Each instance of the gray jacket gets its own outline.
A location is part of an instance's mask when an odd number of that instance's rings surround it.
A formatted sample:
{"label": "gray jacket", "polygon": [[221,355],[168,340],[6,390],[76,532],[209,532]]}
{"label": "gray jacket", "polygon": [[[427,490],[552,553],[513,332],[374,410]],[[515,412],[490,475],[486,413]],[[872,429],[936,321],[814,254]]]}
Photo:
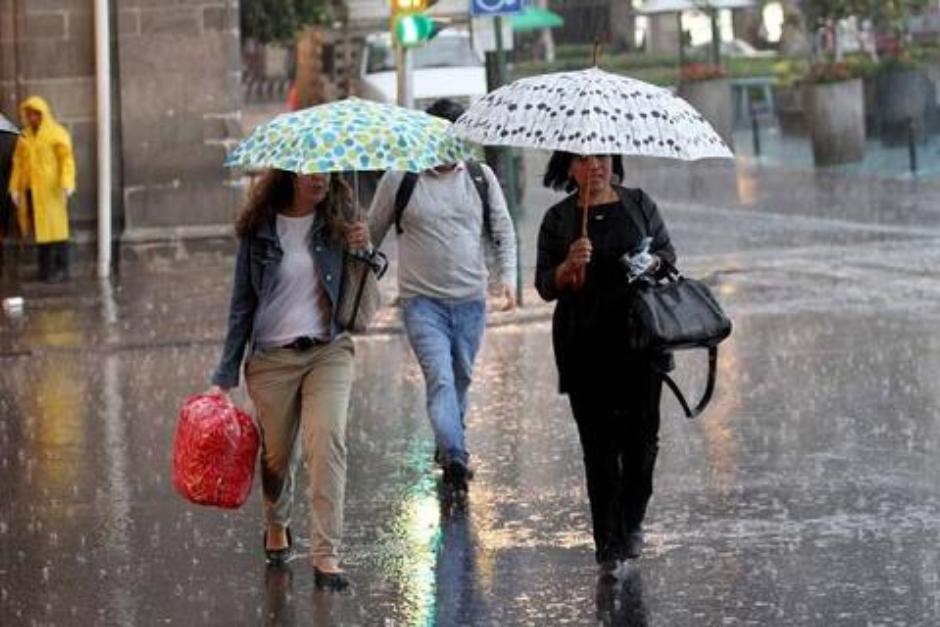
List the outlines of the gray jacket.
{"label": "gray jacket", "polygon": [[[273,219],[259,226],[256,232],[240,240],[237,250],[234,281],[229,308],[228,329],[223,352],[218,366],[212,377],[213,384],[228,388],[238,386],[239,372],[246,346],[253,344],[253,327],[258,304],[269,297],[283,254],[276,229],[276,223]],[[344,244],[341,239],[330,236],[325,219],[318,212],[314,219],[309,240],[310,252],[314,259],[321,283],[329,297],[333,312],[331,324],[331,337],[335,338],[342,330],[336,320],[335,313],[343,276],[343,258]]]}

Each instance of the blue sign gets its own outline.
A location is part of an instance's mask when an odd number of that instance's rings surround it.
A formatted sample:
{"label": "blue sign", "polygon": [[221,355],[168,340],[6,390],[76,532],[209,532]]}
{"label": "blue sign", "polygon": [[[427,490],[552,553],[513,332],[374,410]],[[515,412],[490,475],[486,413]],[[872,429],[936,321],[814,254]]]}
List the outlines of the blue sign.
{"label": "blue sign", "polygon": [[470,5],[470,14],[475,17],[483,17],[519,13],[523,11],[524,0],[471,0]]}

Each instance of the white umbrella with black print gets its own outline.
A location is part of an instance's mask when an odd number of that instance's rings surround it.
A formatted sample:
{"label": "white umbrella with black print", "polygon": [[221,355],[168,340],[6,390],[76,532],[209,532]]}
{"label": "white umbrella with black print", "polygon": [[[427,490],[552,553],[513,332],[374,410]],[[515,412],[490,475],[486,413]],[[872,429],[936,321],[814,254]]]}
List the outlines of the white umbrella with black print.
{"label": "white umbrella with black print", "polygon": [[564,151],[582,155],[599,154],[635,155],[690,160],[710,158],[733,158],[732,152],[706,119],[684,100],[663,88],[624,76],[609,73],[594,67],[586,70],[548,74],[521,79],[497,89],[475,102],[455,124],[453,129],[458,135],[481,144]]}

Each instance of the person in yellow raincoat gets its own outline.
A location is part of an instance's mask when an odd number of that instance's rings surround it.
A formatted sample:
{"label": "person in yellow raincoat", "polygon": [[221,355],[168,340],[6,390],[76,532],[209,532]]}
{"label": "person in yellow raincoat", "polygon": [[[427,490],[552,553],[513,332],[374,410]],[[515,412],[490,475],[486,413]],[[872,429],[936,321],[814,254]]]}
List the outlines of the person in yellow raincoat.
{"label": "person in yellow raincoat", "polygon": [[70,135],[55,119],[48,104],[41,98],[34,96],[23,102],[20,109],[23,129],[15,150],[9,188],[14,203],[17,207],[17,221],[22,238],[34,235],[39,253],[39,279],[50,282],[60,282],[68,277],[68,253],[69,225],[67,201],[75,189],[75,165]]}

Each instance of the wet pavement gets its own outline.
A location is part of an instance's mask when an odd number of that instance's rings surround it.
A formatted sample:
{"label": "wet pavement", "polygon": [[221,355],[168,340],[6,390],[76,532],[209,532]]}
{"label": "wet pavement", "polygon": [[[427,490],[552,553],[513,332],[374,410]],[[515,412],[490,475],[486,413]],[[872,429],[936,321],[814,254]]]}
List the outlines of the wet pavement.
{"label": "wet pavement", "polygon": [[[469,418],[469,442],[478,468],[466,509],[441,507],[420,372],[389,308],[376,333],[357,339],[357,380],[350,417],[346,561],[354,586],[348,595],[317,592],[304,553],[310,547],[303,498],[294,531],[302,552],[285,571],[266,571],[262,561],[259,490],[241,511],[227,512],[188,505],[173,492],[169,470],[170,446],[179,403],[188,394],[202,389],[218,355],[224,329],[230,260],[206,256],[127,267],[114,285],[80,280],[63,287],[3,284],[0,289],[27,297],[23,314],[0,322],[0,625],[935,625],[940,623],[940,285],[940,186],[934,183],[772,169],[742,161],[737,165],[628,162],[628,180],[641,183],[659,200],[687,273],[708,279],[735,319],[735,333],[721,350],[718,394],[704,417],[688,422],[672,397],[664,396],[660,459],[648,523],[648,549],[625,583],[614,587],[597,582],[577,433],[564,397],[556,395],[548,308],[527,292],[527,307],[517,316],[494,316],[479,362]],[[530,283],[538,216],[554,196],[530,184],[522,225],[524,278]],[[689,388],[702,385],[703,356],[682,355],[678,378]],[[541,165],[532,157],[526,168],[534,182]]]}
{"label": "wet pavement", "polygon": [[[940,179],[940,135],[926,135],[923,141],[910,144],[903,142],[899,145],[893,145],[876,136],[869,136],[866,141],[864,157],[861,161],[826,167],[827,172],[897,178]],[[754,127],[738,128],[734,132],[735,152],[739,157],[744,156],[764,164],[806,170],[814,169],[814,163],[811,142],[808,134],[785,134],[774,121],[763,119],[757,128],[756,146]]]}

